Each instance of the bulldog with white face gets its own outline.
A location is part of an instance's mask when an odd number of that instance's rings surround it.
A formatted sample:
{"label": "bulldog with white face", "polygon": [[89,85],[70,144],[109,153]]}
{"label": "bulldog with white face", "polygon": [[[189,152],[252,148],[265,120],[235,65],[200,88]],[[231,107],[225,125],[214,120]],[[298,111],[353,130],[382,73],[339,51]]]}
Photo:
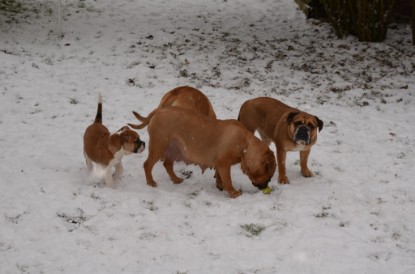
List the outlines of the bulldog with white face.
{"label": "bulldog with white face", "polygon": [[[143,151],[145,147],[145,143],[141,141],[138,134],[127,126],[125,126],[116,132],[111,134],[108,130],[102,123],[102,97],[99,96],[97,112],[95,120],[86,130],[84,134],[84,154],[89,171],[94,171],[94,173],[103,172],[105,177],[105,182],[107,186],[113,188],[114,186],[114,179],[120,176],[123,171],[122,161],[123,156],[133,153],[138,153]],[[112,172],[112,168],[116,168],[113,176]]]}

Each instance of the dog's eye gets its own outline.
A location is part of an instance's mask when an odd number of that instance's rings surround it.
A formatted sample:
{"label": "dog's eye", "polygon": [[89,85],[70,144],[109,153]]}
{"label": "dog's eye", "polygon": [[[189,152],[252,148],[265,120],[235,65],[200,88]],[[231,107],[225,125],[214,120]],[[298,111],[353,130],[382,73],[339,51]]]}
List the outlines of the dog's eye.
{"label": "dog's eye", "polygon": [[136,139],[135,142],[135,143],[140,144],[142,143],[140,139]]}
{"label": "dog's eye", "polygon": [[307,125],[310,129],[314,129],[315,127],[313,124],[309,123]]}
{"label": "dog's eye", "polygon": [[293,123],[295,124],[294,125],[297,127],[301,125],[302,125],[302,123],[298,121]]}

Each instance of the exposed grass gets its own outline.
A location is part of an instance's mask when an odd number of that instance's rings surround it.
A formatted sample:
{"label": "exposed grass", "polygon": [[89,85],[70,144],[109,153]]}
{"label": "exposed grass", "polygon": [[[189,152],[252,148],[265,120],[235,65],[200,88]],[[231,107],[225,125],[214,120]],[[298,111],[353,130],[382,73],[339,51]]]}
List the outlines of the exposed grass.
{"label": "exposed grass", "polygon": [[19,13],[23,11],[23,6],[21,2],[22,1],[12,0],[0,0],[0,11],[3,11],[15,13]]}
{"label": "exposed grass", "polygon": [[53,2],[48,1],[42,2],[36,2],[28,0],[0,0],[0,28],[6,28],[4,27],[11,24],[28,23],[30,18],[39,18],[40,14],[52,15],[53,11]]}
{"label": "exposed grass", "polygon": [[251,224],[247,224],[241,225],[240,226],[245,233],[248,237],[253,237],[258,236],[265,230],[265,226],[260,225],[252,223]]}

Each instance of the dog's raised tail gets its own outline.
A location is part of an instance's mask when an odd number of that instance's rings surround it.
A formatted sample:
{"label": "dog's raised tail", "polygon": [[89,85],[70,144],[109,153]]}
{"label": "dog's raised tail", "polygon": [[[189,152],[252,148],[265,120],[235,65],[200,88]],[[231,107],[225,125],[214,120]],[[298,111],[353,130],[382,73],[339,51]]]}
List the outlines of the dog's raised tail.
{"label": "dog's raised tail", "polygon": [[99,93],[98,100],[97,112],[94,123],[102,123],[102,95],[100,94]]}
{"label": "dog's raised tail", "polygon": [[138,112],[133,111],[134,116],[140,121],[143,123],[139,125],[130,124],[130,122],[128,125],[133,128],[136,129],[142,129],[148,125],[154,113],[154,111],[150,113],[148,117],[144,117],[137,113]]}

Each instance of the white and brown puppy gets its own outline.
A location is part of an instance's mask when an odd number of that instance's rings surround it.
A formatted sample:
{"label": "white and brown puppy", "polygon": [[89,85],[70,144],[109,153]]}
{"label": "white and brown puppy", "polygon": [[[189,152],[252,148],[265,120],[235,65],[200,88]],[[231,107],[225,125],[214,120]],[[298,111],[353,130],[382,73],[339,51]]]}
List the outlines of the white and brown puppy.
{"label": "white and brown puppy", "polygon": [[241,169],[250,179],[255,187],[262,189],[266,188],[276,169],[275,157],[269,147],[251,133],[239,122],[235,120],[222,120],[212,119],[199,113],[178,107],[156,108],[146,119],[133,111],[137,119],[144,123],[140,125],[129,125],[138,130],[147,126],[149,137],[149,154],[144,166],[147,184],[154,187],[157,185],[152,176],[153,166],[160,160],[164,161],[164,166],[171,180],[176,184],[180,183],[184,180],[177,177],[173,170],[174,161],[183,161],[188,164],[198,164],[202,169],[211,168],[216,169],[216,184],[219,189],[227,191],[232,199],[242,194],[233,188],[231,177],[231,166],[241,162]]}
{"label": "white and brown puppy", "polygon": [[210,102],[207,96],[197,89],[189,86],[180,86],[166,93],[162,98],[159,105],[159,108],[170,106],[174,106],[183,108],[195,111],[205,115],[213,119],[216,119],[216,115]]}
{"label": "white and brown puppy", "polygon": [[105,182],[107,186],[113,188],[114,186],[112,170],[115,166],[114,178],[118,177],[123,173],[122,157],[128,154],[142,152],[145,147],[145,143],[141,141],[138,134],[127,126],[125,126],[116,132],[111,134],[108,130],[102,123],[102,97],[99,95],[98,105],[96,117],[94,123],[87,128],[84,134],[84,154],[87,165],[90,171],[94,170],[97,174],[100,171],[105,173]]}
{"label": "white and brown puppy", "polygon": [[272,140],[275,143],[277,152],[277,160],[279,175],[278,179],[281,184],[288,184],[289,181],[286,175],[286,170],[285,163],[287,151],[300,151],[300,162],[301,172],[304,177],[310,177],[314,175],[307,165],[308,158],[311,147],[317,142],[317,132],[322,130],[323,126],[323,122],[318,117],[291,107],[275,99],[267,97],[259,97],[245,102],[241,107],[238,119],[246,126],[249,131],[254,132],[257,130],[262,140],[269,145]]}

